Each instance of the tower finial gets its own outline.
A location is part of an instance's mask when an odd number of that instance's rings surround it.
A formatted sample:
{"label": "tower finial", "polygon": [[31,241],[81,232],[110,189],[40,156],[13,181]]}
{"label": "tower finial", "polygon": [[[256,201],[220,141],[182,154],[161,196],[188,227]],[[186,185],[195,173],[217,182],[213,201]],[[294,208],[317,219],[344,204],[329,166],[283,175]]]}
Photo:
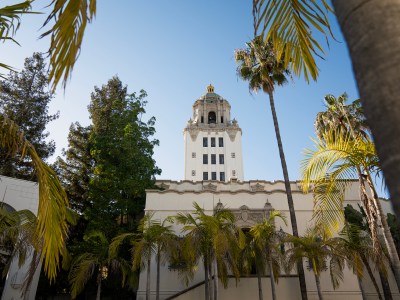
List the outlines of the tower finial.
{"label": "tower finial", "polygon": [[207,92],[210,93],[214,93],[214,86],[212,86],[211,82],[210,84],[207,88]]}

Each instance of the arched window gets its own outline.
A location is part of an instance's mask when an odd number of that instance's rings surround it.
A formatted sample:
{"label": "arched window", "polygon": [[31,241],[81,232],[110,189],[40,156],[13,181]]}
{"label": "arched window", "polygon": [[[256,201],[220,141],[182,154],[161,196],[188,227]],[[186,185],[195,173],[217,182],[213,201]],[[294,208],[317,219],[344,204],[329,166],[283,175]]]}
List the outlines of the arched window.
{"label": "arched window", "polygon": [[208,118],[208,124],[214,123],[215,125],[216,121],[216,113],[212,111],[210,113],[209,111]]}

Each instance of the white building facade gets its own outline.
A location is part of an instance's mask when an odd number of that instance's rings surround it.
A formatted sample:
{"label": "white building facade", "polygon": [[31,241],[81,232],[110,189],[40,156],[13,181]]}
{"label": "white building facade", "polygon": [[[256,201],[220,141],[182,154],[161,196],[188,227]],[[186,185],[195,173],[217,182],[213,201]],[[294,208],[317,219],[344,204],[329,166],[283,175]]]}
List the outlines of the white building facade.
{"label": "white building facade", "polygon": [[184,153],[185,165],[184,179],[192,181],[215,180],[226,182],[231,180],[244,180],[243,170],[242,147],[242,131],[235,119],[231,120],[231,107],[229,102],[214,92],[214,87],[210,84],[207,88],[207,93],[194,102],[193,107],[193,115],[184,130],[184,141],[185,149]]}
{"label": "white building facade", "polygon": [[[194,211],[193,206],[194,201],[209,215],[213,214],[215,206],[222,205],[233,212],[237,225],[242,228],[248,228],[262,221],[271,209],[279,210],[287,219],[288,225],[277,219],[277,227],[288,233],[292,233],[284,181],[244,180],[243,169],[241,139],[242,132],[236,122],[230,119],[230,104],[214,92],[214,88],[210,84],[206,94],[196,101],[193,106],[193,117],[188,123],[184,131],[185,155],[185,179],[181,181],[159,180],[156,183],[159,189],[146,190],[146,212],[154,212],[154,220],[164,220],[179,213],[190,213]],[[178,271],[167,263],[160,270],[160,299],[199,300],[204,299],[204,272],[201,262],[192,281],[186,286],[178,276]],[[357,278],[350,270],[346,268],[343,281],[338,289],[333,289],[328,271],[321,275],[321,285],[324,299],[352,300],[363,299]],[[227,290],[220,283],[218,288],[219,299],[225,300],[258,299],[258,284],[256,275],[242,276],[237,283],[234,278],[230,278]],[[313,195],[302,192],[299,182],[294,181],[290,184],[292,192],[299,234],[304,234],[307,229],[313,226]],[[301,299],[299,281],[295,272],[288,274],[282,273],[275,290],[279,299]],[[346,189],[344,205],[351,204],[355,209],[360,204],[358,183],[354,182]],[[304,266],[309,300],[319,299],[313,273],[307,267],[308,265],[304,259]],[[366,274],[361,284],[365,292],[366,299],[379,299],[369,277]],[[146,300],[146,270],[143,270],[140,276],[137,300]],[[156,262],[153,258],[150,271],[151,275],[150,287],[151,299],[156,299]],[[272,299],[271,292],[270,279],[268,275],[262,277],[262,282],[264,299]],[[210,157],[213,153],[217,156],[223,154],[225,159],[223,164],[210,164]],[[400,298],[396,284],[392,278],[388,278],[394,300]],[[390,212],[390,202],[382,201],[383,211]],[[181,228],[178,224],[171,224],[177,235],[182,235]],[[225,178],[218,177],[218,172],[225,172]],[[223,138],[223,144],[219,148],[218,139]],[[216,177],[210,177],[211,172],[216,172]],[[210,145],[213,137],[215,142],[214,146]],[[208,163],[202,161],[207,155]],[[231,153],[235,153],[235,159],[232,158]],[[378,274],[376,278],[380,285]]]}

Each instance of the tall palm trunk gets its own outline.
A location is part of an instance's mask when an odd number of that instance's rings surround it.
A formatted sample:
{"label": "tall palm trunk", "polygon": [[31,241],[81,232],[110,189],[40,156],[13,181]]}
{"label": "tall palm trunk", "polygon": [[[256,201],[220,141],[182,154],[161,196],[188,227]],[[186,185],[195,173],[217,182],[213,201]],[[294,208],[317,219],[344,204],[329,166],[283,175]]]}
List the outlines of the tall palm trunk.
{"label": "tall palm trunk", "polygon": [[[288,205],[293,235],[298,237],[298,230],[297,223],[292,195],[287,167],[284,153],[281,139],[278,121],[275,108],[273,93],[270,89],[267,92],[269,96],[270,104],[272,115],[275,131],[279,152],[285,184],[285,188],[287,196]],[[302,300],[307,300],[307,293],[304,269],[302,261],[297,262],[297,267]]]}
{"label": "tall palm trunk", "polygon": [[370,174],[367,174],[366,178],[372,194],[374,203],[376,207],[378,218],[381,222],[383,234],[386,246],[388,250],[389,258],[391,263],[398,288],[400,291],[400,261],[393,238],[391,234],[390,229],[388,225],[386,217],[384,214],[373,183],[371,179]]}
{"label": "tall palm trunk", "polygon": [[159,243],[157,246],[157,270],[156,289],[156,300],[159,300],[160,282],[160,267],[161,251]]}
{"label": "tall palm trunk", "polygon": [[218,266],[216,260],[216,258],[215,257],[213,261],[214,269],[213,267],[214,281],[213,279],[214,285],[214,300],[218,300]]}
{"label": "tall palm trunk", "polygon": [[[365,267],[366,268],[370,278],[374,286],[377,293],[379,299],[382,300],[382,296],[380,292],[379,287],[375,278],[372,271],[367,258],[363,255],[361,255],[361,258]],[[385,299],[388,300],[386,297],[385,295]]]}
{"label": "tall palm trunk", "polygon": [[97,287],[96,300],[100,300],[101,294],[102,277],[100,276],[102,276],[101,272],[101,268],[100,267],[99,272],[97,279]]}
{"label": "tall palm trunk", "polygon": [[364,289],[362,285],[362,280],[358,275],[357,278],[358,282],[362,297],[363,300],[366,300],[367,299],[366,296]]}
{"label": "tall palm trunk", "polygon": [[398,21],[400,17],[400,2],[396,0],[379,0],[369,1],[357,0],[351,1],[333,0],[332,2],[341,28],[346,39],[349,50],[362,104],[375,141],[377,150],[391,197],[391,202],[396,216],[400,219],[400,138],[400,104],[399,99],[400,91],[398,65],[400,57],[400,25]]}
{"label": "tall palm trunk", "polygon": [[320,282],[320,278],[319,275],[318,275],[314,272],[316,284],[319,300],[323,300],[323,296],[322,294]]}
{"label": "tall palm trunk", "polygon": [[150,273],[151,261],[151,250],[149,250],[149,253],[147,261],[147,274],[146,291],[146,300],[150,300],[150,279],[151,271]]}
{"label": "tall palm trunk", "polygon": [[385,300],[391,300],[393,299],[392,296],[389,283],[388,282],[387,278],[384,273],[380,270],[379,269],[379,274],[382,286],[382,288]]}
{"label": "tall palm trunk", "polygon": [[210,300],[209,287],[209,279],[208,281],[209,274],[208,267],[209,267],[206,255],[204,258],[204,265],[205,283],[205,300]]}
{"label": "tall palm trunk", "polygon": [[268,259],[269,266],[270,272],[270,279],[271,287],[272,299],[274,300],[278,299],[276,297],[276,291],[275,280],[273,271],[272,260],[270,259]]}
{"label": "tall palm trunk", "polygon": [[258,265],[256,263],[256,269],[258,284],[258,288],[259,300],[263,300],[263,292],[262,288],[261,273],[260,273]]}

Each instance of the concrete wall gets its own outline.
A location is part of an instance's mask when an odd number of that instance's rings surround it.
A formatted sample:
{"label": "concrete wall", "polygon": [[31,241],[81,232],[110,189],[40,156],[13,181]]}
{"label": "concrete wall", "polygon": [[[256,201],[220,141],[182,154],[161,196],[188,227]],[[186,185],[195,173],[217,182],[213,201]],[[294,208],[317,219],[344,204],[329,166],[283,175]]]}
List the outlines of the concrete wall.
{"label": "concrete wall", "polygon": [[[39,199],[38,185],[33,182],[2,176],[0,176],[0,199],[12,207],[16,210],[20,210],[27,209],[31,211],[35,214],[37,214]],[[19,299],[30,300],[35,300],[36,290],[40,274],[41,264],[38,267],[36,271],[31,285],[24,296],[21,295],[21,289],[28,269],[31,261],[31,257],[30,255],[20,269],[18,266],[18,260],[16,256],[12,262],[7,276],[1,300]]]}

